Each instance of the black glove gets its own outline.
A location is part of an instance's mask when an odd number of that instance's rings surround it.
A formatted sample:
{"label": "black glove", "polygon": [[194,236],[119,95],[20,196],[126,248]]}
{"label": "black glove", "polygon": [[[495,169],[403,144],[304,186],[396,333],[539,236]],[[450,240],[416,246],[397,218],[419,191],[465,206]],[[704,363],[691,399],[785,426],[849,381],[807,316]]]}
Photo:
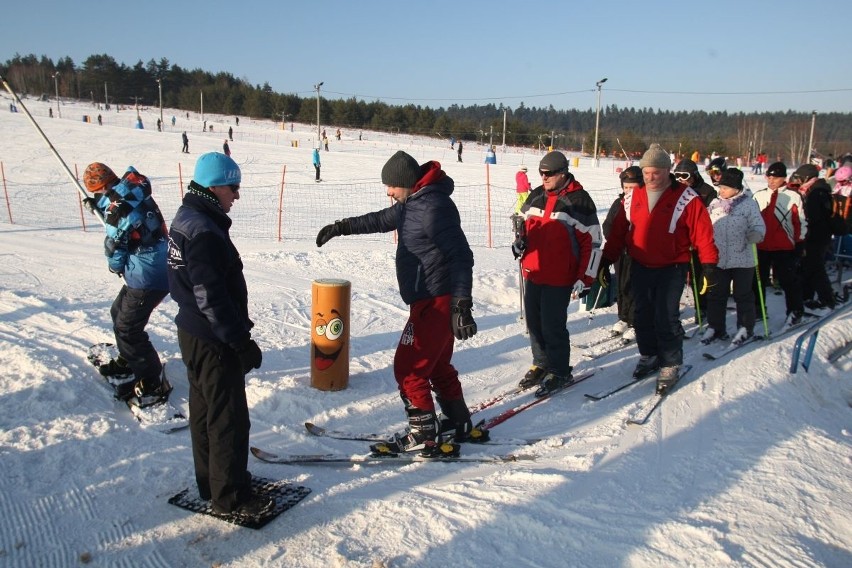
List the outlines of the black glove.
{"label": "black glove", "polygon": [[262,362],[262,353],[255,341],[250,338],[240,343],[231,346],[236,353],[241,363],[242,367],[244,373],[248,373],[251,369],[259,369]]}
{"label": "black glove", "polygon": [[702,285],[699,291],[699,294],[705,294],[709,288],[715,285],[715,276],[717,268],[716,264],[702,264],[703,276],[703,280]]}
{"label": "black glove", "polygon": [[515,260],[519,259],[523,254],[527,246],[527,242],[525,236],[520,236],[515,239],[512,245],[512,250]]}
{"label": "black glove", "polygon": [[805,257],[806,253],[805,242],[803,241],[795,244],[795,248],[794,251],[796,258],[800,259]]}
{"label": "black glove", "polygon": [[612,264],[610,261],[602,257],[599,264],[599,268],[597,276],[598,281],[601,286],[605,288],[609,286],[611,282],[610,268]]}
{"label": "black glove", "polygon": [[454,297],[451,302],[451,323],[453,332],[456,339],[463,340],[469,339],[475,335],[477,331],[477,325],[472,316],[472,298]]}
{"label": "black glove", "polygon": [[95,214],[97,209],[97,205],[98,199],[91,197],[87,197],[82,200],[83,205],[90,213]]}
{"label": "black glove", "polygon": [[332,238],[339,236],[351,234],[351,227],[348,219],[343,219],[322,228],[319,232],[316,239],[316,243],[318,247],[322,246]]}

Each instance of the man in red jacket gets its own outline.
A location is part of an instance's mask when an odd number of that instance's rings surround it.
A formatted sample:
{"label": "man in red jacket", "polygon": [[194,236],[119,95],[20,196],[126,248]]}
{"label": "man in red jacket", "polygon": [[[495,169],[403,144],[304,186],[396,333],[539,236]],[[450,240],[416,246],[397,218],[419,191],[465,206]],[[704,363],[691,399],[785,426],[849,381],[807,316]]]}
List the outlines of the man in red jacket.
{"label": "man in red jacket", "polygon": [[635,303],[635,328],[640,360],[634,372],[634,378],[642,378],[660,369],[656,392],[664,392],[676,382],[683,356],[683,331],[680,320],[679,303],[689,265],[691,246],[697,249],[699,259],[704,269],[705,283],[712,283],[719,252],[714,244],[712,224],[708,213],[697,193],[676,180],[670,172],[671,162],[668,154],[657,144],[652,144],[640,161],[644,184],[625,197],[624,208],[616,217],[604,249],[598,275],[602,284],[609,282],[609,266],[618,259],[620,251],[626,246],[632,261],[632,278]]}
{"label": "man in red jacket", "polygon": [[596,273],[601,235],[596,206],[590,196],[568,170],[568,160],[561,152],[551,151],[543,157],[538,167],[543,184],[532,190],[521,208],[520,214],[524,219],[524,229],[512,247],[516,258],[521,257],[522,273],[525,281],[524,306],[534,364],[520,383],[523,388],[542,384],[536,395],[541,395],[571,383],[570,340],[567,328],[567,309],[570,302],[593,282]]}

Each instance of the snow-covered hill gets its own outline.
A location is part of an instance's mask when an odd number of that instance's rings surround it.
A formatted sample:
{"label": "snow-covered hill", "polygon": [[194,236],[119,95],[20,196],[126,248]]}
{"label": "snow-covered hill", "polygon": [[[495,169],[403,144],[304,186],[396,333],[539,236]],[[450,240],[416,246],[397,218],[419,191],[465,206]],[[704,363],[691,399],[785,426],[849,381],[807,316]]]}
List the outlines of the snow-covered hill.
{"label": "snow-covered hill", "polygon": [[[402,466],[276,466],[249,459],[252,473],[311,487],[311,496],[258,532],[173,508],[166,499],[194,481],[188,431],[166,435],[141,430],[100,385],[84,357],[89,344],[112,339],[108,310],[121,282],[106,270],[99,227],[83,231],[45,216],[38,221],[13,224],[0,215],[0,566],[280,566],[284,567],[521,566],[684,566],[852,566],[852,407],[852,362],[847,354],[831,365],[827,355],[852,340],[852,315],[839,317],[821,332],[810,372],[788,373],[794,337],[744,347],[734,359],[703,361],[699,345],[686,342],[686,360],[695,366],[687,380],[645,427],[625,426],[625,417],[648,397],[653,385],[644,383],[598,403],[582,396],[620,382],[638,358],[633,348],[589,362],[574,348],[573,364],[597,369],[595,377],[493,429],[493,439],[542,438],[523,450],[537,459],[502,465],[431,463]],[[264,351],[264,366],[247,377],[253,444],[280,453],[363,453],[365,444],[310,437],[301,425],[308,421],[352,431],[391,431],[405,424],[391,369],[393,354],[407,311],[397,294],[391,240],[337,239],[317,250],[312,230],[302,239],[236,238],[246,269],[255,336]],[[185,184],[195,156],[220,147],[229,118],[217,122],[215,135],[200,133],[200,121],[180,121],[175,132],[137,131],[128,116],[111,114],[103,127],[80,121],[78,115],[95,114],[90,107],[65,105],[62,119],[48,120],[46,103],[25,101],[68,164],[104,161],[118,171],[131,164],[153,178],[174,176],[175,163],[182,159]],[[530,363],[528,341],[518,320],[517,266],[506,247],[477,246],[473,289],[479,335],[458,345],[454,361],[461,373],[468,403],[479,402],[514,385]],[[308,346],[312,279],[341,277],[352,281],[351,376],[347,390],[323,393],[310,387]],[[420,160],[438,159],[459,185],[475,185],[485,178],[483,160],[471,143],[462,165],[444,142],[365,133],[366,142],[354,134],[324,155],[324,180],[378,184],[381,165],[398,148],[410,149]],[[73,197],[75,189],[23,114],[2,112],[0,160],[19,197],[28,187]],[[287,165],[289,173],[310,179],[310,125],[296,125],[292,134],[274,124],[245,120],[235,130],[234,150],[248,179]],[[173,401],[186,407],[187,387],[173,323],[176,305],[168,299],[154,314],[148,329],[175,385]],[[616,318],[612,308],[590,315],[573,304],[568,317],[572,338],[583,343],[605,334]],[[607,210],[618,180],[609,162],[597,169],[581,161],[574,173]],[[494,184],[511,190],[518,162],[537,163],[535,152],[503,155],[489,172]],[[515,446],[464,446],[466,455],[513,451]],[[193,156],[180,155],[179,132],[189,128]],[[252,221],[237,216],[243,201],[235,203],[235,225]],[[490,416],[510,406],[505,404],[481,413]],[[282,133],[302,141],[298,149]],[[782,298],[770,295],[777,310]]]}

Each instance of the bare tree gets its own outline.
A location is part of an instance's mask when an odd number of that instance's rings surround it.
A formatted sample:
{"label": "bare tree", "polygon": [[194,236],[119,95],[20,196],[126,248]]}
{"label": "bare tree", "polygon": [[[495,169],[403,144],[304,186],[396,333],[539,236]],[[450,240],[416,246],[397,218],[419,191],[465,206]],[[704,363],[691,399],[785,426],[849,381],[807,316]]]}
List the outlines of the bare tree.
{"label": "bare tree", "polygon": [[790,128],[790,135],[788,148],[790,152],[790,159],[793,166],[805,163],[808,152],[809,124],[805,123],[792,124]]}

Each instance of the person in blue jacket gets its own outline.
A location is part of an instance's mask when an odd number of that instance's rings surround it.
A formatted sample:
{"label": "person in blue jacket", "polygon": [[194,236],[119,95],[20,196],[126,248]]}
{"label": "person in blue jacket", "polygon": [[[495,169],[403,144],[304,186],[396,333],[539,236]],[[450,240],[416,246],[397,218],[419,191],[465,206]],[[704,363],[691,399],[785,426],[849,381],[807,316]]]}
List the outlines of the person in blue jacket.
{"label": "person in blue jacket", "polygon": [[314,148],[312,155],[312,162],[315,169],[315,181],[320,182],[321,180],[320,175],[321,163],[319,151],[319,148]]}
{"label": "person in blue jacket", "polygon": [[95,195],[84,200],[86,207],[94,213],[97,208],[104,219],[106,234],[104,245],[109,271],[123,278],[125,282],[110,309],[119,357],[99,369],[102,374],[109,377],[132,373],[136,379],[117,388],[117,396],[143,407],[166,400],[172,387],[164,377],[162,363],[145,330],[151,314],[168,293],[166,266],[167,229],[162,215],[151,194],[152,188],[149,180],[131,166],[120,180],[109,167],[98,161],[87,166],[83,176],[85,187]]}
{"label": "person in blue jacket", "polygon": [[240,194],[241,170],[234,160],[221,153],[212,152],[201,155],[196,162],[193,178],[171,225],[168,250],[168,276],[170,293],[178,306],[177,316],[178,340],[189,383],[190,428],[196,479],[199,495],[203,500],[211,500],[214,513],[262,516],[274,507],[273,499],[252,492],[251,475],[247,470],[250,422],[245,387],[245,375],[252,369],[261,368],[262,352],[250,333],[254,323],[249,319],[247,289],[241,258],[229,235],[232,222],[228,214]]}
{"label": "person in blue jacket", "polygon": [[[322,228],[315,241],[319,248],[335,236],[397,231],[396,274],[402,300],[410,306],[410,314],[401,336],[394,359],[394,373],[409,421],[410,433],[388,443],[376,444],[371,449],[377,453],[419,450],[424,457],[440,457],[458,454],[458,444],[441,444],[440,435],[445,429],[454,430],[454,442],[475,436],[457,372],[451,361],[455,339],[465,340],[476,335],[477,327],[472,315],[472,279],[473,255],[461,226],[459,212],[450,196],[455,184],[436,161],[429,161],[421,166],[413,157],[399,150],[383,167],[381,177],[387,193],[396,203],[382,210],[337,221]],[[434,389],[439,406],[449,422],[446,429],[438,422],[432,395]]]}

